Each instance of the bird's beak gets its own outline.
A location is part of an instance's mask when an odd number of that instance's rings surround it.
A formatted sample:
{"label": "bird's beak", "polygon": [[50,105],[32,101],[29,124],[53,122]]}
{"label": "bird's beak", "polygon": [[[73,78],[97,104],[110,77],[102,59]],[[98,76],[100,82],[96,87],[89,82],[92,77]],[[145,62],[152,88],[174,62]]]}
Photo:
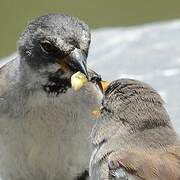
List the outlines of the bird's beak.
{"label": "bird's beak", "polygon": [[69,69],[75,73],[79,71],[84,74],[85,74],[88,79],[88,75],[86,61],[87,56],[86,55],[82,50],[78,49],[74,49],[64,60],[61,60],[61,62],[59,62],[62,67],[64,67],[64,69]]}
{"label": "bird's beak", "polygon": [[80,71],[80,72],[85,74],[88,77],[87,67],[86,62],[86,58],[87,58],[86,54],[79,49],[74,49],[69,56],[70,57],[69,62],[69,66],[72,68],[76,71]]}
{"label": "bird's beak", "polygon": [[98,83],[98,84],[103,93],[106,91],[110,83],[110,82],[102,80],[99,82]]}
{"label": "bird's beak", "polygon": [[88,71],[90,75],[91,79],[90,77],[90,82],[95,83],[97,84],[102,93],[104,93],[107,89],[110,83],[110,82],[103,80],[102,81],[101,75],[100,75],[91,69],[88,69]]}
{"label": "bird's beak", "polygon": [[[107,89],[110,83],[110,82],[102,80],[97,83],[103,94],[104,92],[105,94],[105,92]],[[96,118],[99,118],[101,114],[101,108],[97,109],[96,109],[91,112],[92,116]]]}

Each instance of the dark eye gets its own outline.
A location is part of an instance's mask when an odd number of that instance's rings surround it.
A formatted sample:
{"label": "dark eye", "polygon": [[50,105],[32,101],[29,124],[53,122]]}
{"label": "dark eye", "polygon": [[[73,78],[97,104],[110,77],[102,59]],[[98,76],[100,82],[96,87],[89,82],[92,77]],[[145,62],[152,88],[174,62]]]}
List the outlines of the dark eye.
{"label": "dark eye", "polygon": [[58,50],[59,49],[50,42],[48,41],[43,41],[43,43],[42,41],[40,45],[42,49],[45,53],[56,53]]}

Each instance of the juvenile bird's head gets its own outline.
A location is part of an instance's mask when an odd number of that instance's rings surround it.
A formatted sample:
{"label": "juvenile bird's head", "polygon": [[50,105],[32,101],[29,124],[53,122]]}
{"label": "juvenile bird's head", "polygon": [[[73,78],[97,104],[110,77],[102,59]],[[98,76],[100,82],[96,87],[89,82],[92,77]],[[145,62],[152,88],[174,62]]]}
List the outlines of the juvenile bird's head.
{"label": "juvenile bird's head", "polygon": [[68,15],[62,14],[47,14],[49,15],[42,16],[29,23],[27,27],[21,36],[18,42],[18,49],[22,62],[27,64],[30,69],[45,76],[48,76],[51,80],[53,77],[55,82],[58,82],[58,78],[63,79],[63,81],[69,82],[71,75],[79,71],[83,73],[87,76],[86,58],[87,59],[90,42],[90,32],[88,26],[82,21],[77,18]]}

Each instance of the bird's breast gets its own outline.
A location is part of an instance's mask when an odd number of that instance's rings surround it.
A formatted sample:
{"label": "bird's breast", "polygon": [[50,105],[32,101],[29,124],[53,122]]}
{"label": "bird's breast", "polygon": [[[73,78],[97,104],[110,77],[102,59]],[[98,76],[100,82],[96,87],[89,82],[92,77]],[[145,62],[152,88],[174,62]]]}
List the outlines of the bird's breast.
{"label": "bird's breast", "polygon": [[27,180],[32,179],[38,180],[45,179],[52,180],[60,178],[61,179],[72,180],[87,168],[90,156],[89,138],[92,125],[91,118],[89,115],[89,104],[87,104],[87,108],[84,104],[84,100],[80,101],[78,96],[73,97],[71,93],[62,95],[58,97],[54,96],[48,96],[43,92],[40,91],[30,96],[23,108],[24,113],[17,118],[8,117],[7,114],[0,118],[0,130],[1,136],[0,140],[2,153],[2,157],[0,157],[0,167],[2,174],[0,170],[0,175],[9,177],[13,173],[14,179],[22,177]]}

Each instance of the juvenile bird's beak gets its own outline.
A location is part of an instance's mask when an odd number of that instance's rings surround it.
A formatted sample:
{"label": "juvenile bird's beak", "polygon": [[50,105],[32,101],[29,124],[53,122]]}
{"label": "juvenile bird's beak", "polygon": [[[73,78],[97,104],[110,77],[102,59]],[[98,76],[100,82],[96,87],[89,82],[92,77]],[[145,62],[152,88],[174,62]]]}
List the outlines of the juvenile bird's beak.
{"label": "juvenile bird's beak", "polygon": [[[110,82],[102,80],[97,83],[103,94],[104,92],[105,94],[105,92],[107,89],[110,83]],[[101,114],[101,108],[97,109],[96,109],[91,112],[92,116],[96,118],[99,118]]]}
{"label": "juvenile bird's beak", "polygon": [[103,93],[106,91],[110,83],[110,82],[102,80],[102,82],[101,80],[98,84]]}

